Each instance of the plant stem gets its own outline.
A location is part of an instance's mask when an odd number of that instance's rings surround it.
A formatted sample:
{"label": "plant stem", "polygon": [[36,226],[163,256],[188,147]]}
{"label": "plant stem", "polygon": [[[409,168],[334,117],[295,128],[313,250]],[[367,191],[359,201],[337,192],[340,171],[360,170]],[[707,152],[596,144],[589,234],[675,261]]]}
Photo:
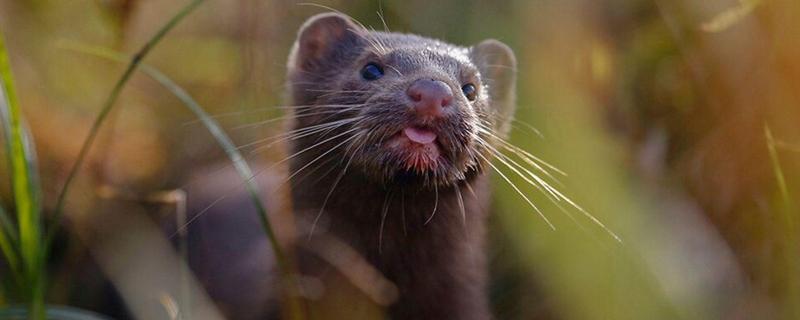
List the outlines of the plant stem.
{"label": "plant stem", "polygon": [[144,58],[158,42],[186,16],[205,0],[194,0],[184,7],[174,16],[151,38],[145,44],[131,59],[126,69],[123,74],[116,83],[91,127],[89,133],[80,150],[76,160],[69,173],[56,203],[53,216],[46,240],[46,249],[49,249],[53,238],[60,224],[60,219],[63,213],[66,197],[72,182],[75,178],[91,148],[105,119],[111,111],[122,90]]}
{"label": "plant stem", "polygon": [[[45,277],[43,270],[43,254],[41,210],[39,192],[37,180],[35,160],[33,149],[22,121],[22,116],[14,85],[13,77],[3,37],[0,35],[0,93],[2,93],[0,104],[5,132],[6,147],[10,164],[13,196],[15,204],[18,226],[18,252],[21,262],[17,262],[17,266],[11,266],[12,271],[18,267],[22,267],[22,290],[25,298],[29,299],[30,319],[44,319],[44,293],[41,287]],[[9,259],[12,264],[17,259]]]}

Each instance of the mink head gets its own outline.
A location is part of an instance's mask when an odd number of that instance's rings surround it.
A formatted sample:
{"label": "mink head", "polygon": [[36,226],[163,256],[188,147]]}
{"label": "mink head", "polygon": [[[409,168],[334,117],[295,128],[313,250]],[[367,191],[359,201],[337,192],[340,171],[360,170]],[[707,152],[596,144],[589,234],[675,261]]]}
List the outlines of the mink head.
{"label": "mink head", "polygon": [[328,13],[311,17],[300,30],[288,62],[288,85],[295,115],[294,133],[306,138],[297,140],[296,152],[316,145],[324,145],[325,157],[333,157],[350,170],[359,170],[369,179],[381,184],[398,183],[417,183],[426,186],[455,184],[482,171],[495,148],[492,143],[507,132],[515,103],[515,78],[516,62],[513,52],[505,45],[495,40],[486,40],[470,47],[463,47],[415,35],[370,31],[343,15]]}

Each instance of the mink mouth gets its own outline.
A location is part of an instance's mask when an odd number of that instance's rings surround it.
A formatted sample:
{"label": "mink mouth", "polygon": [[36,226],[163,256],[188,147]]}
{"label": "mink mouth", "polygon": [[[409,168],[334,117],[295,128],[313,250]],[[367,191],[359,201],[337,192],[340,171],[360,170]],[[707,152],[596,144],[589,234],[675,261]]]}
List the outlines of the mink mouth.
{"label": "mink mouth", "polygon": [[356,124],[359,140],[355,143],[357,147],[353,150],[355,163],[363,167],[363,173],[381,184],[394,183],[419,186],[448,185],[456,181],[464,179],[466,174],[476,165],[473,135],[473,127],[466,112],[453,112],[437,117],[424,117],[410,111],[407,105],[398,103],[391,97],[384,101],[367,101],[373,107],[364,109],[361,116],[367,120]]}
{"label": "mink mouth", "polygon": [[391,151],[398,154],[404,167],[405,171],[416,172],[420,173],[425,172],[436,171],[444,160],[443,151],[445,149],[440,138],[439,130],[429,126],[413,125],[409,125],[400,130],[393,135],[388,140],[385,146]]}

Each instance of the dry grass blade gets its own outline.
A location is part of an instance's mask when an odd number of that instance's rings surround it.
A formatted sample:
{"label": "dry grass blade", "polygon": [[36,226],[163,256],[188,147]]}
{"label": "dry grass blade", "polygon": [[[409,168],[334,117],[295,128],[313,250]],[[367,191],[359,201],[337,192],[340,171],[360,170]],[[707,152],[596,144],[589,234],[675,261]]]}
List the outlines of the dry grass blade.
{"label": "dry grass blade", "polygon": [[785,202],[789,203],[791,200],[783,171],[779,160],[776,148],[777,144],[768,125],[764,125],[764,131],[771,163],[772,169],[778,185],[781,197]]}
{"label": "dry grass blade", "polygon": [[757,7],[761,4],[761,0],[740,0],[738,5],[724,11],[718,14],[710,20],[701,25],[701,29],[707,32],[723,32],[750,15],[754,10]]}
{"label": "dry grass blade", "polygon": [[[268,217],[266,209],[260,196],[259,187],[253,178],[254,174],[239,150],[217,122],[185,90],[160,71],[146,64],[142,64],[139,69],[144,73],[158,82],[167,89],[189,108],[205,126],[225,152],[236,170],[245,183],[245,187],[257,211],[261,223],[286,280],[291,279],[294,268],[292,261],[285,255],[278,241]],[[127,61],[126,57],[119,53],[102,48],[85,46],[74,44],[64,44],[65,48],[119,62]],[[299,305],[294,305],[292,315],[301,318],[302,310]]]}
{"label": "dry grass blade", "polygon": [[797,252],[798,246],[796,213],[798,212],[794,201],[790,194],[783,169],[781,165],[777,149],[778,143],[774,137],[772,131],[768,125],[764,125],[764,130],[765,138],[772,168],[780,196],[780,205],[776,210],[782,219],[775,224],[780,236],[776,237],[783,242],[782,247],[786,248],[783,270],[786,270],[787,285],[784,290],[784,299],[791,303],[786,303],[786,310],[784,310],[789,318],[797,318],[800,314],[800,308],[794,302],[800,300],[800,279],[795,271],[800,267],[800,256]]}
{"label": "dry grass blade", "polygon": [[144,58],[158,42],[186,16],[205,0],[194,0],[184,7],[163,26],[162,26],[154,36],[148,40],[142,48],[130,59],[128,66],[121,77],[116,83],[91,127],[89,131],[89,134],[82,145],[77,158],[69,173],[56,203],[52,220],[53,222],[47,234],[46,246],[49,246],[58,227],[65,203],[64,202],[70,186],[81,167],[98,134],[99,130],[112,109],[122,90],[134,72],[139,66]]}

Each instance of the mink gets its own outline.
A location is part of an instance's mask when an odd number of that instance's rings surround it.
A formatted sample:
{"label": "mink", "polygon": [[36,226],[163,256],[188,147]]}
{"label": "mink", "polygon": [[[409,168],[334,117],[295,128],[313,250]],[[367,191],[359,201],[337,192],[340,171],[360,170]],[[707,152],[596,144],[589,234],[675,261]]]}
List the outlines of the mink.
{"label": "mink", "polygon": [[[490,197],[489,174],[492,144],[507,133],[515,106],[516,61],[512,50],[503,43],[491,39],[466,47],[416,35],[369,30],[348,17],[337,13],[324,13],[310,18],[301,28],[288,60],[287,85],[293,120],[286,138],[290,141],[289,172],[292,204],[299,230],[298,246],[317,250],[302,250],[299,267],[304,276],[321,281],[323,290],[319,301],[354,301],[335,296],[346,294],[335,285],[353,281],[374,305],[383,305],[390,319],[491,319],[487,289],[487,269],[485,235]],[[370,307],[341,305],[355,316],[366,316]],[[351,266],[336,266],[336,259],[352,251]],[[335,251],[332,258],[319,250]]]}

